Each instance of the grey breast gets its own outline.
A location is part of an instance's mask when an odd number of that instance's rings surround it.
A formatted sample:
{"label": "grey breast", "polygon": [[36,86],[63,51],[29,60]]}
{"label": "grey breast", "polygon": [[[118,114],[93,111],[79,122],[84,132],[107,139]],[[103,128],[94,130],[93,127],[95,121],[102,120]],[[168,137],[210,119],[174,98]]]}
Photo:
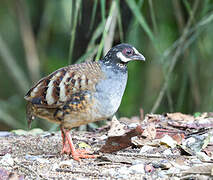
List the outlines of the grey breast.
{"label": "grey breast", "polygon": [[104,73],[106,78],[101,80],[96,86],[96,91],[94,95],[95,97],[98,101],[98,108],[99,112],[102,116],[107,118],[112,116],[118,109],[120,105],[126,86],[128,74],[127,75],[127,70],[126,72],[122,72],[117,70],[114,70],[113,67],[109,66],[102,66],[102,70]]}

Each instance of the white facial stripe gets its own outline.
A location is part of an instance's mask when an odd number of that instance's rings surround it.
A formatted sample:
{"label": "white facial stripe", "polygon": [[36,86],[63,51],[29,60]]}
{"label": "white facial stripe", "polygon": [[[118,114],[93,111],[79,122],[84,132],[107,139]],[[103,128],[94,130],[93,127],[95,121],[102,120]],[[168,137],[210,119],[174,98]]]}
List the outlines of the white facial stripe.
{"label": "white facial stripe", "polygon": [[145,61],[145,57],[140,53],[139,53],[137,49],[133,47],[133,49],[135,53],[135,54],[139,55],[144,58]]}
{"label": "white facial stripe", "polygon": [[139,55],[140,54],[137,49],[133,47],[133,49],[136,55],[137,53]]}
{"label": "white facial stripe", "polygon": [[121,61],[126,62],[130,61],[131,59],[126,57],[120,52],[119,52],[116,54],[119,59],[121,59]]}

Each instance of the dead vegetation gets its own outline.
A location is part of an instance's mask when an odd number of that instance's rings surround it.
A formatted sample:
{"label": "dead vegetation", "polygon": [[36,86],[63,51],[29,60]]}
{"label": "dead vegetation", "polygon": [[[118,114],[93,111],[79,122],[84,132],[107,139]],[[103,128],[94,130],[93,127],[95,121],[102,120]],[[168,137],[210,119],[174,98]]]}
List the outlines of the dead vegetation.
{"label": "dead vegetation", "polygon": [[179,113],[171,113],[173,114],[157,115],[152,114],[146,115],[144,120],[138,117],[133,117],[132,119],[122,118],[118,121],[114,118],[111,125],[101,129],[98,129],[93,132],[87,132],[73,131],[72,134],[74,142],[80,148],[90,148],[100,156],[96,159],[83,159],[79,162],[75,161],[69,156],[59,154],[62,147],[60,133],[39,132],[35,130],[28,132],[24,131],[6,132],[0,132],[0,179],[70,179],[140,179],[144,178],[151,179],[212,179],[213,175],[213,118],[211,113],[205,113],[197,115],[196,117]]}

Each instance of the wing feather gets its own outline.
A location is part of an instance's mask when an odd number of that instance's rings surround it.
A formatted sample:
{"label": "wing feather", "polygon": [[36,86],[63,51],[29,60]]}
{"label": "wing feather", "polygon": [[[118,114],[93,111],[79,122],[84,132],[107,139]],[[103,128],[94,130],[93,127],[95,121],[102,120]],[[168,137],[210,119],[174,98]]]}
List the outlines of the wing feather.
{"label": "wing feather", "polygon": [[58,107],[62,105],[68,101],[72,95],[72,94],[84,91],[95,91],[95,87],[97,83],[100,79],[105,78],[101,70],[100,64],[97,62],[88,62],[84,63],[78,64],[68,66],[57,70],[46,77],[43,78],[28,91],[25,97],[26,100],[30,102],[37,107],[54,108]]}

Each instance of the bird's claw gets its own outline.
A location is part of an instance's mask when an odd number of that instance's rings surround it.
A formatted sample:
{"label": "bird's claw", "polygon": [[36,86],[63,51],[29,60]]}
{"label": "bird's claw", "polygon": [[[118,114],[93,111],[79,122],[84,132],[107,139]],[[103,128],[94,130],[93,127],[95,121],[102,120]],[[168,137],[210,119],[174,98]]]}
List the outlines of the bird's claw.
{"label": "bird's claw", "polygon": [[83,149],[76,149],[76,151],[72,153],[72,156],[74,160],[80,161],[80,159],[81,159],[84,158],[82,159],[93,158],[97,158],[97,155],[93,155],[91,151]]}
{"label": "bird's claw", "polygon": [[82,149],[76,149],[73,153],[72,150],[68,147],[70,146],[64,146],[61,153],[62,154],[72,155],[73,159],[79,161],[80,161],[80,159],[95,158],[97,158],[97,155],[92,155],[92,152],[88,150]]}

